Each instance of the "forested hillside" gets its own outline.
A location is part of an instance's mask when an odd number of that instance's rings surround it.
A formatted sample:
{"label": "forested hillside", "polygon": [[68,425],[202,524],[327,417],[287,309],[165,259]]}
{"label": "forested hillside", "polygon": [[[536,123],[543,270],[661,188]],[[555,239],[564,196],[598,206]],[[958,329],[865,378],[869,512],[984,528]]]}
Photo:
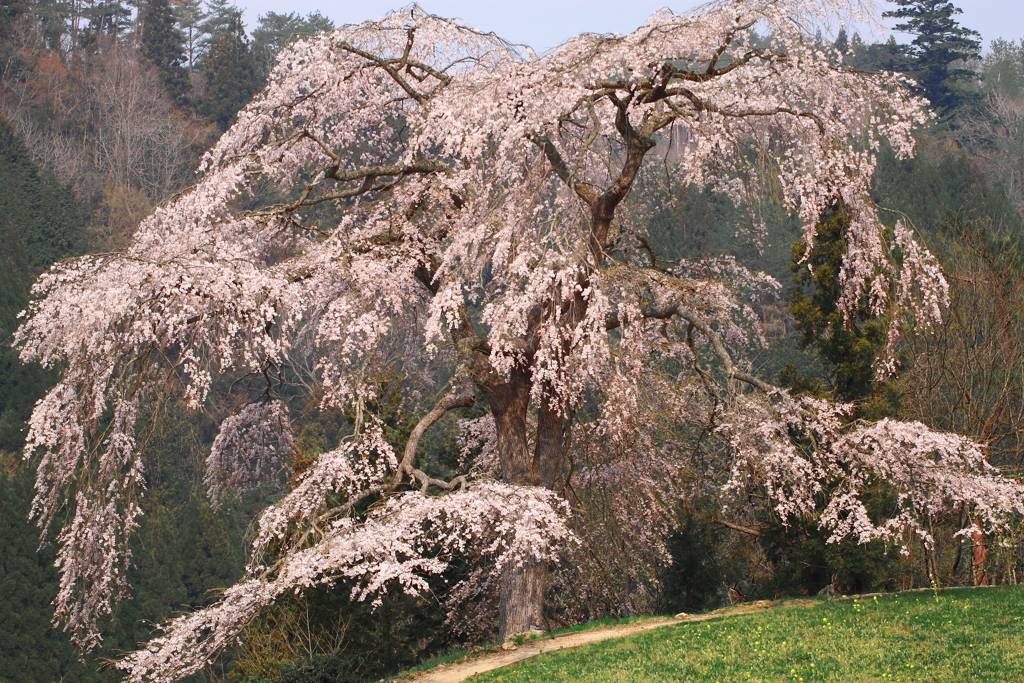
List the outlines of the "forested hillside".
{"label": "forested hillside", "polygon": [[[100,618],[101,647],[82,656],[52,617],[59,585],[57,533],[75,514],[72,502],[60,505],[44,543],[30,514],[38,455],[22,458],[31,410],[68,367],[23,363],[11,343],[33,282],[55,262],[88,254],[115,260],[125,253],[142,218],[189,193],[201,159],[270,78],[277,55],[297,39],[335,29],[325,16],[270,12],[249,28],[229,0],[78,1],[3,0],[0,17],[0,459],[0,682],[119,681],[125,674],[109,665],[154,636],[156,623],[221,601],[223,591],[244,576],[259,512],[307,479],[321,456],[355,442],[371,424],[382,443],[400,455],[420,418],[459,376],[437,366],[457,343],[406,367],[411,341],[389,337],[368,375],[378,389],[358,407],[330,401],[330,390],[314,382],[318,359],[290,357],[288,366],[235,367],[212,380],[206,399],[189,406],[184,345],[161,350],[170,368],[161,387],[140,404],[134,434],[144,467],[140,525],[130,540],[129,596]],[[985,458],[1013,480],[1024,473],[1024,38],[996,41],[983,53],[977,35],[928,3],[901,0],[886,6],[916,40],[867,44],[858,34],[815,38],[840,73],[894,71],[915,79],[916,94],[931,100],[934,116],[916,132],[917,154],[909,159],[882,143],[870,192],[890,240],[905,225],[937,257],[948,279],[950,299],[941,326],[921,332],[913,315],[878,308],[866,292],[852,303],[844,297],[842,265],[853,226],[851,208],[838,200],[821,213],[816,236],[805,242],[800,221],[786,211],[781,161],[761,159],[752,212],[706,185],[669,183],[640,194],[618,242],[608,241],[607,257],[616,264],[642,260],[654,272],[726,256],[780,281],[749,305],[765,341],[737,363],[743,371],[788,389],[797,400],[850,402],[847,426],[870,420],[906,420],[965,435],[981,444]],[[679,461],[669,521],[654,525],[661,537],[647,545],[608,510],[614,489],[588,494],[570,482],[589,463],[572,461],[559,494],[574,511],[575,532],[601,539],[550,570],[539,627],[545,630],[607,616],[710,609],[731,601],[816,593],[828,584],[847,592],[927,586],[1017,583],[1024,566],[1022,519],[993,535],[967,503],[926,517],[930,544],[908,532],[902,540],[826,542],[832,532],[818,523],[835,488],[815,492],[816,510],[785,519],[754,485],[723,511],[728,468],[710,464],[727,449],[714,416],[698,429],[658,426],[659,454]],[[246,624],[240,640],[187,680],[256,683],[342,682],[378,679],[444,650],[496,639],[502,595],[479,557],[462,547],[443,571],[427,575],[417,595],[391,592],[374,604],[354,599],[364,579],[353,575],[284,596]],[[487,472],[487,408],[478,395],[417,438],[424,484]],[[216,457],[233,454],[221,425],[242,416],[248,405],[283,405],[294,440],[259,441],[266,455],[253,472],[227,468],[228,485],[211,498]],[[231,208],[285,207],[297,194],[267,176]],[[874,481],[863,494],[868,511],[879,517],[898,507],[893,489]],[[388,173],[367,174],[365,187],[384,196],[420,170]],[[361,156],[393,143],[370,126],[353,146]],[[358,203],[354,193],[309,213],[328,222]],[[572,407],[579,425],[599,412],[593,389]],[[385,505],[383,497],[352,502],[348,513],[369,516]],[[281,242],[257,259],[272,266],[297,247]],[[584,450],[592,432],[566,429],[561,438]],[[109,404],[96,429],[104,435],[117,418]],[[487,301],[469,299],[463,315],[481,316]],[[898,266],[911,258],[906,247],[886,247]],[[665,357],[665,372],[682,373],[683,360]],[[419,85],[438,75],[405,67]],[[410,135],[394,115],[395,140]],[[284,540],[264,546],[266,556],[282,551]],[[892,374],[877,373],[880,361],[891,357]],[[478,277],[482,288],[498,275],[488,269]],[[651,143],[667,167],[674,157]],[[723,369],[713,360],[703,380]],[[543,420],[533,407],[528,424]]]}

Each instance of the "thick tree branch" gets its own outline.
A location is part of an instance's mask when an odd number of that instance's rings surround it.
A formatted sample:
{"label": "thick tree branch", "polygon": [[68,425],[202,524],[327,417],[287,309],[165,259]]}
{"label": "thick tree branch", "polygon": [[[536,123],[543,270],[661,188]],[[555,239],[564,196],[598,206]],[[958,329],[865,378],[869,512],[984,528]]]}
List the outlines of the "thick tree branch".
{"label": "thick tree branch", "polygon": [[588,207],[593,208],[599,197],[591,187],[583,183],[575,181],[567,165],[558,150],[547,136],[531,136],[531,140],[543,151],[556,175],[568,186],[572,188],[577,195]]}
{"label": "thick tree branch", "polygon": [[690,101],[698,112],[707,112],[716,113],[728,118],[768,117],[778,114],[786,114],[800,118],[805,118],[815,123],[818,130],[822,135],[827,134],[823,119],[817,114],[801,111],[787,107],[777,107],[769,109],[756,109],[734,110],[724,109],[714,104],[700,98],[688,88],[677,88],[666,91],[665,98],[670,107],[680,115],[685,114],[678,109],[678,105],[666,98],[674,96],[681,96]]}
{"label": "thick tree branch", "polygon": [[749,527],[747,527],[732,523],[728,521],[719,519],[718,522],[721,526],[746,534],[756,537],[760,537],[760,531]]}
{"label": "thick tree branch", "polygon": [[347,199],[372,192],[388,189],[391,185],[374,186],[374,181],[382,177],[403,177],[408,175],[444,172],[449,169],[443,163],[433,160],[422,160],[409,164],[397,164],[376,166],[344,172],[339,172],[336,166],[324,171],[324,177],[340,182],[363,181],[360,185],[337,192],[319,196],[309,199],[316,183],[309,184],[295,201],[285,204],[273,205],[263,210],[249,213],[248,217],[271,217],[294,212],[304,207],[314,206],[326,202]]}
{"label": "thick tree branch", "polygon": [[647,152],[656,145],[652,139],[639,135],[630,121],[628,112],[632,97],[621,100],[612,94],[609,98],[617,108],[615,123],[616,129],[622,137],[626,145],[626,158],[618,176],[611,186],[592,205],[591,238],[591,248],[598,262],[602,260],[601,256],[608,241],[611,224],[617,207],[630,191],[642,165],[643,159]]}
{"label": "thick tree branch", "polygon": [[[729,351],[718,333],[695,311],[689,308],[686,300],[695,293],[686,281],[651,269],[645,269],[642,273],[642,278],[638,284],[643,294],[642,298],[641,313],[645,318],[662,320],[677,317],[687,321],[692,327],[706,338],[722,364],[725,375],[730,379],[735,379],[746,383],[765,393],[770,393],[776,388],[749,374],[737,369]],[[613,308],[606,316],[605,325],[609,330],[618,328],[622,323],[617,309]],[[615,273],[609,273],[610,278],[616,277]]]}
{"label": "thick tree branch", "polygon": [[472,407],[477,399],[471,389],[466,386],[459,386],[450,391],[427,415],[423,417],[413,429],[407,441],[401,463],[389,489],[395,490],[407,475],[412,477],[421,482],[424,491],[430,486],[435,486],[447,490],[451,490],[465,481],[465,477],[459,477],[451,482],[445,482],[431,478],[421,471],[414,468],[417,447],[424,433],[444,416],[448,411],[461,407]]}
{"label": "thick tree branch", "polygon": [[327,177],[340,182],[348,182],[361,179],[416,174],[423,174],[448,171],[448,167],[439,161],[424,159],[408,164],[397,164],[376,166],[344,172],[339,172],[335,170],[328,172]]}
{"label": "thick tree branch", "polygon": [[[662,65],[659,70],[661,77],[656,85],[649,81],[640,84],[637,99],[638,103],[650,103],[663,99],[671,94],[668,89],[671,83],[680,81],[696,83],[704,83],[729,73],[744,66],[755,59],[766,59],[770,57],[782,58],[766,50],[750,50],[743,55],[732,60],[725,66],[718,69],[717,65],[735,34],[731,34],[732,38],[723,44],[709,62],[708,68],[700,72],[681,69],[667,62]],[[633,81],[618,79],[599,79],[584,87],[594,92],[595,100],[616,91],[627,92],[638,85]],[[740,28],[750,28],[749,24]]]}

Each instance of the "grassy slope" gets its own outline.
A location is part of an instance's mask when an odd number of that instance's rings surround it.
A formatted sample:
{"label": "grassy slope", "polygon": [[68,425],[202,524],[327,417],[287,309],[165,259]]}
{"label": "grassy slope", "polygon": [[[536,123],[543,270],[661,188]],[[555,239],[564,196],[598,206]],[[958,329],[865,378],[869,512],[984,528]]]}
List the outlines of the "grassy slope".
{"label": "grassy slope", "polygon": [[811,605],[795,604],[761,613],[668,627],[544,656],[472,678],[473,682],[536,683],[552,681],[596,682],[685,681],[719,683],[784,681],[793,683],[921,681],[1010,683],[1024,680],[1024,588],[963,589],[856,600],[842,600]]}

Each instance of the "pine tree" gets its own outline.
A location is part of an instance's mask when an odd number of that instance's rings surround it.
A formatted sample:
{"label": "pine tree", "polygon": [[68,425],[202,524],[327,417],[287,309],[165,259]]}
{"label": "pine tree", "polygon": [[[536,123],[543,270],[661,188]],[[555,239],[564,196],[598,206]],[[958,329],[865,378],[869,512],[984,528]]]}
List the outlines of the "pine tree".
{"label": "pine tree", "polygon": [[178,27],[182,34],[189,81],[191,84],[194,76],[194,68],[203,50],[204,42],[207,36],[202,26],[209,16],[203,9],[201,0],[176,0],[174,7],[174,12]]}
{"label": "pine tree", "polygon": [[242,23],[240,12],[232,8],[229,14],[229,22],[218,29],[215,16],[208,20],[213,37],[208,51],[203,60],[203,67],[206,78],[206,90],[200,102],[200,112],[221,129],[226,130],[236,114],[263,85],[257,71],[256,62],[251,52]]}
{"label": "pine tree", "polygon": [[838,51],[845,55],[850,49],[850,44],[849,35],[845,27],[842,27],[838,33],[833,45]]}
{"label": "pine tree", "polygon": [[952,17],[963,12],[951,3],[943,0],[889,0],[900,7],[896,10],[883,13],[884,17],[906,20],[895,26],[895,30],[916,35],[910,46],[903,47],[902,52],[906,59],[900,70],[916,80],[920,91],[940,114],[947,115],[963,103],[966,96],[958,87],[960,83],[975,76],[974,71],[956,62],[968,62],[980,57],[980,33],[962,26]]}
{"label": "pine tree", "polygon": [[206,35],[202,43],[202,48],[208,52],[214,39],[223,33],[230,31],[235,18],[240,17],[241,13],[236,6],[232,4],[231,0],[208,0],[206,4],[207,10],[200,26],[201,31]]}
{"label": "pine tree", "polygon": [[180,99],[186,95],[188,87],[188,80],[183,64],[186,59],[183,34],[176,26],[169,0],[148,0],[143,7],[143,16],[140,34],[141,49],[146,58],[157,67],[168,90],[173,98]]}
{"label": "pine tree", "polygon": [[130,33],[133,27],[132,9],[125,0],[102,0],[98,2],[92,2],[81,8],[81,15],[87,22],[84,32],[80,36],[80,46],[89,49],[96,49],[103,38],[116,41]]}
{"label": "pine tree", "polygon": [[273,11],[259,17],[259,24],[252,34],[253,38],[252,51],[257,60],[263,78],[269,74],[277,54],[289,43],[303,35],[334,30],[333,21],[317,12],[310,13],[304,18],[298,13],[279,14]]}

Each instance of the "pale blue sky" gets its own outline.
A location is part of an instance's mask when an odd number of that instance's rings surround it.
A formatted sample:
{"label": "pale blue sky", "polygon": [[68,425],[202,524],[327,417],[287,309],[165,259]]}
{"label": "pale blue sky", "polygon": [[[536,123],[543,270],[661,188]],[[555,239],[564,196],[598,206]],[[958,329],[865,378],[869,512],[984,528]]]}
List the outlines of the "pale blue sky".
{"label": "pale blue sky", "polygon": [[[529,45],[540,52],[582,32],[627,33],[644,23],[649,15],[664,5],[681,12],[701,3],[690,0],[676,2],[661,0],[521,0],[504,2],[463,0],[421,0],[420,4],[427,11],[444,16],[457,17],[474,28],[494,32],[510,41]],[[255,26],[258,15],[268,11],[308,13],[317,9],[338,25],[378,18],[388,11],[408,4],[408,0],[235,0],[245,10],[250,30]],[[953,0],[964,12],[958,19],[962,25],[979,31],[986,43],[995,38],[1018,39],[1024,37],[1024,0]],[[881,8],[893,8],[891,3],[878,3]]]}

